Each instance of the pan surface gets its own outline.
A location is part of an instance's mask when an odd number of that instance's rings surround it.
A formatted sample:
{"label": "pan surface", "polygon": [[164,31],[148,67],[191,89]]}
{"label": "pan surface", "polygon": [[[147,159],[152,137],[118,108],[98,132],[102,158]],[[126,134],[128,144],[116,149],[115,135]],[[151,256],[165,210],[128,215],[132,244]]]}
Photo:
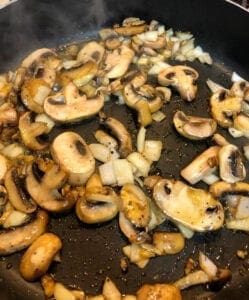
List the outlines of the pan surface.
{"label": "pan surface", "polygon": [[[214,63],[211,67],[195,62],[186,64],[197,69],[200,75],[198,82],[199,90],[196,100],[190,104],[181,101],[178,95],[174,94],[170,103],[162,107],[167,117],[161,124],[155,123],[148,129],[148,138],[162,139],[164,146],[162,157],[154,167],[153,173],[160,171],[164,177],[179,177],[179,171],[199,153],[203,151],[212,141],[192,143],[179,136],[172,127],[172,117],[176,110],[181,109],[186,113],[202,116],[209,116],[208,100],[210,93],[204,82],[209,78],[227,87],[231,85],[230,78],[233,70],[248,79],[249,59],[248,55],[249,43],[248,35],[249,21],[246,13],[222,1],[179,1],[116,1],[109,0],[79,1],[37,1],[27,0],[18,2],[0,12],[0,38],[1,42],[0,59],[0,73],[17,65],[26,54],[40,47],[54,47],[94,36],[99,28],[116,23],[129,16],[138,16],[148,21],[155,19],[176,30],[190,31],[196,36],[196,44],[200,45],[214,57]],[[199,249],[203,251],[215,261],[219,267],[232,269],[233,278],[229,285],[215,294],[204,287],[195,287],[183,292],[184,299],[248,299],[249,291],[249,260],[239,260],[236,255],[237,249],[248,249],[249,237],[247,233],[230,231],[223,229],[216,232],[195,235],[193,239],[187,241],[185,249],[178,255],[160,257],[152,260],[144,270],[130,264],[126,273],[122,272],[119,265],[120,260],[123,255],[121,249],[127,242],[118,228],[117,219],[101,225],[89,226],[78,221],[73,212],[63,217],[52,217],[48,230],[59,235],[63,239],[62,259],[61,263],[52,265],[51,272],[55,274],[56,280],[82,288],[87,293],[96,294],[101,292],[103,280],[108,276],[116,283],[122,293],[134,293],[142,283],[171,282],[183,275],[185,262],[188,257],[197,258]],[[0,299],[44,299],[40,284],[28,284],[19,275],[18,266],[22,252],[0,259]],[[107,115],[116,117],[126,125],[135,137],[137,132],[136,116],[126,107],[117,105],[114,100],[106,104],[104,110]],[[55,128],[51,136],[51,140],[62,131],[71,130],[79,132],[89,143],[95,141],[92,132],[99,128],[99,121],[95,118],[80,124]],[[171,223],[166,222],[159,228],[163,230],[173,229]],[[239,139],[237,143],[240,147],[247,142],[243,139]],[[218,130],[232,142],[235,142],[224,131]]]}

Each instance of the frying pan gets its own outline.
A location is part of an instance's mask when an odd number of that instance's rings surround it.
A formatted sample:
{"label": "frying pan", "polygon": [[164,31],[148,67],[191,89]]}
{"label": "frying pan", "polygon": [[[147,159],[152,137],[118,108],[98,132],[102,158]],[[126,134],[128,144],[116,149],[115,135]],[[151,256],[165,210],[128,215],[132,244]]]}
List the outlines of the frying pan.
{"label": "frying pan", "polygon": [[[0,73],[17,66],[25,55],[40,47],[55,47],[73,42],[95,37],[99,28],[121,22],[125,17],[136,16],[148,21],[155,19],[176,30],[189,31],[195,35],[197,43],[210,53],[215,63],[210,67],[196,62],[187,64],[197,69],[200,75],[198,82],[200,87],[196,101],[190,104],[183,103],[175,93],[170,103],[163,108],[167,116],[166,120],[159,124],[153,124],[148,131],[148,137],[163,140],[164,149],[161,159],[151,172],[157,173],[159,169],[163,176],[179,178],[179,170],[209,145],[211,141],[199,142],[189,142],[178,136],[172,126],[172,114],[180,108],[187,113],[202,116],[208,116],[208,98],[210,94],[204,82],[208,77],[228,88],[231,84],[230,77],[233,70],[248,80],[249,58],[248,54],[249,44],[249,14],[224,1],[196,0],[127,0],[123,1],[113,0],[85,0],[77,1],[55,0],[20,0],[0,12]],[[94,294],[100,293],[103,281],[109,275],[123,293],[134,293],[142,283],[171,282],[183,275],[184,265],[188,257],[196,258],[200,249],[214,260],[219,267],[229,267],[233,273],[233,280],[219,292],[210,291],[203,286],[191,288],[183,292],[184,299],[249,299],[249,259],[239,260],[236,256],[236,249],[248,249],[249,237],[247,233],[230,231],[223,229],[216,232],[195,235],[193,239],[187,241],[185,249],[178,255],[160,257],[152,260],[145,269],[139,269],[133,265],[129,265],[127,273],[122,272],[119,266],[120,259],[123,255],[121,249],[127,242],[119,230],[116,219],[105,224],[90,226],[80,223],[72,212],[64,216],[52,217],[49,227],[50,231],[58,234],[63,239],[62,261],[58,264],[53,264],[51,271],[58,281],[80,287],[87,293]],[[18,265],[22,252],[0,259],[0,300],[11,299],[39,300],[44,298],[40,285],[27,283],[19,276]],[[109,116],[114,116],[126,124],[135,136],[137,131],[136,118],[127,107],[119,106],[113,100],[105,106],[104,111]],[[98,119],[94,118],[80,124],[55,128],[51,139],[61,131],[70,129],[83,135],[89,143],[93,141],[92,132],[99,128]],[[171,231],[172,225],[166,221],[159,229]],[[236,142],[240,146],[245,144],[246,140],[240,139]],[[229,140],[234,142],[224,131],[220,130]],[[249,166],[247,161],[247,171]]]}

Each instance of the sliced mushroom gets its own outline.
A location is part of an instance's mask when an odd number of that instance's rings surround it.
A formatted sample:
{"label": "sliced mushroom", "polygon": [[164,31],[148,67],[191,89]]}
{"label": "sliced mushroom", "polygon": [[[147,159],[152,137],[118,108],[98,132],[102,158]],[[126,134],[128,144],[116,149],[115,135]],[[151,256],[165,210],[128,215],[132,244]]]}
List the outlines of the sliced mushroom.
{"label": "sliced mushroom", "polygon": [[59,237],[52,233],[45,233],[38,237],[30,246],[26,251],[22,257],[19,268],[21,274],[23,278],[27,281],[34,281],[46,273],[54,257],[62,247],[62,243]]}
{"label": "sliced mushroom", "polygon": [[166,255],[170,254],[170,255],[178,253],[183,250],[183,249],[185,245],[185,241],[183,236],[181,233],[173,232],[155,232],[153,235],[153,245],[156,249],[157,253],[157,255]]}
{"label": "sliced mushroom", "polygon": [[137,300],[142,300],[149,299],[154,300],[158,299],[163,300],[182,300],[182,297],[180,291],[176,286],[168,284],[157,284],[153,285],[145,284],[137,291]]}
{"label": "sliced mushroom", "polygon": [[137,18],[128,18],[124,20],[123,25],[123,26],[116,25],[113,29],[114,29],[117,34],[124,36],[131,36],[142,33],[146,29],[147,25],[144,21]]}
{"label": "sliced mushroom", "polygon": [[128,239],[130,243],[134,243],[138,244],[143,243],[150,239],[149,235],[143,230],[135,227],[131,222],[131,221],[126,218],[124,213],[121,210],[119,213],[119,227],[122,232]]}
{"label": "sliced mushroom", "polygon": [[51,152],[54,159],[61,167],[63,170],[69,174],[69,183],[75,185],[81,185],[85,183],[95,170],[95,160],[88,146],[82,137],[76,133],[68,131],[57,136],[54,140],[51,147]]}
{"label": "sliced mushroom", "polygon": [[192,101],[196,96],[197,90],[197,86],[195,85],[194,84],[198,77],[199,76],[196,70],[192,68],[185,66],[177,65],[179,66],[175,66],[169,67],[162,71],[158,74],[158,80],[161,85],[165,86],[169,86],[169,85],[177,89],[177,90],[180,94],[181,98],[188,101]]}
{"label": "sliced mushroom", "polygon": [[240,80],[236,82],[231,86],[230,92],[232,96],[241,98],[245,99],[249,90],[249,82],[244,81]]}
{"label": "sliced mushroom", "polygon": [[137,186],[133,184],[125,184],[122,188],[120,193],[121,199],[121,210],[125,215],[125,216],[131,223],[137,227],[144,227],[148,226],[150,219],[150,205],[147,197],[142,190]]}
{"label": "sliced mushroom", "polygon": [[220,89],[211,96],[210,100],[211,112],[213,117],[217,122],[220,126],[225,128],[232,127],[233,123],[232,117],[234,116],[241,111],[242,99],[242,98],[231,96],[228,94],[226,90],[224,90]]}
{"label": "sliced mushroom", "polygon": [[35,69],[34,77],[37,78],[43,79],[50,87],[51,89],[54,86],[56,78],[56,71],[53,69],[46,67],[42,66],[38,66],[36,70]]}
{"label": "sliced mushroom", "polygon": [[156,255],[154,247],[150,244],[145,243],[139,244],[133,243],[122,248],[124,254],[129,258],[130,262],[134,263],[135,264],[140,268],[144,268],[148,263],[150,258],[155,257]]}
{"label": "sliced mushroom", "polygon": [[181,176],[191,184],[195,184],[213,172],[218,164],[219,158],[218,160],[218,155],[220,150],[220,146],[212,146],[199,155],[188,165],[183,169],[181,171]]}
{"label": "sliced mushroom", "polygon": [[25,179],[18,176],[18,171],[14,168],[10,168],[7,172],[5,176],[5,186],[7,190],[10,203],[12,204],[14,208],[24,213],[31,213],[35,211],[37,207],[37,206],[27,193],[24,182],[25,182]]}
{"label": "sliced mushroom", "polygon": [[0,255],[8,255],[16,252],[26,248],[27,247],[42,234],[46,231],[47,224],[49,219],[48,214],[44,211],[38,210],[36,214],[35,219],[28,224],[24,226],[17,228],[14,230],[7,230],[0,233]]}
{"label": "sliced mushroom", "polygon": [[99,175],[96,174],[92,175],[87,183],[86,188],[85,194],[82,193],[78,200],[76,204],[76,214],[81,221],[85,223],[91,224],[109,221],[117,215],[118,211],[119,198],[112,188],[102,185]]}
{"label": "sliced mushroom", "polygon": [[37,50],[36,50],[28,55],[22,62],[21,66],[26,68],[30,68],[38,61],[42,58],[45,58],[51,56],[56,56],[56,54],[53,50],[46,48],[42,48]]}
{"label": "sliced mushroom", "polygon": [[220,181],[212,184],[209,188],[209,192],[215,197],[220,198],[227,195],[231,194],[236,195],[243,195],[248,196],[249,194],[249,184],[245,182],[240,182],[230,183],[222,181]]}
{"label": "sliced mushroom", "polygon": [[107,56],[105,62],[105,70],[107,74],[106,74],[109,79],[112,79],[120,77],[124,75],[128,69],[131,63],[134,56],[134,51],[128,47],[124,45],[123,45],[118,48],[107,54]]}
{"label": "sliced mushroom", "polygon": [[242,133],[242,135],[248,138],[249,138],[249,116],[245,114],[241,113],[234,117],[234,125],[233,123],[234,128]]}
{"label": "sliced mushroom", "polygon": [[7,77],[7,75],[0,75],[0,101],[2,101],[6,99],[9,95],[12,89],[12,84],[8,82]]}
{"label": "sliced mushroom", "polygon": [[28,78],[24,83],[21,90],[21,98],[23,103],[28,109],[37,113],[42,113],[43,111],[43,105],[44,101],[51,91],[51,89],[48,83],[42,79],[40,78]]}
{"label": "sliced mushroom", "polygon": [[65,70],[61,72],[60,77],[61,81],[64,86],[71,82],[72,82],[78,87],[84,86],[85,85],[93,79],[97,73],[98,69],[98,68],[97,64],[93,61],[89,61],[82,65],[78,66],[77,66],[69,70]]}
{"label": "sliced mushroom", "polygon": [[64,171],[60,170],[59,166],[55,164],[51,166],[44,172],[41,170],[36,162],[32,162],[27,168],[26,187],[29,193],[35,202],[41,207],[46,210],[57,213],[67,211],[74,205],[77,199],[71,194],[63,196],[58,190],[63,184],[67,178],[67,175]]}
{"label": "sliced mushroom", "polygon": [[[5,156],[1,154],[0,155],[0,182],[2,182],[2,180],[3,180],[6,173],[9,167],[9,162]],[[1,204],[1,200],[0,202]]]}
{"label": "sliced mushroom", "polygon": [[207,118],[203,118],[194,116],[186,115],[181,111],[177,111],[174,116],[173,118],[173,122],[175,127],[179,134],[183,136],[192,140],[201,140],[209,137],[213,135],[216,130],[217,126],[217,124],[213,119]]}
{"label": "sliced mushroom", "polygon": [[93,61],[97,63],[98,64],[101,62],[104,55],[105,51],[104,47],[95,41],[91,41],[91,42],[86,43],[79,52],[77,56],[77,61],[79,61],[83,63],[85,63],[89,61]]}
{"label": "sliced mushroom", "polygon": [[114,136],[118,139],[119,143],[119,152],[122,158],[124,158],[128,156],[132,151],[132,141],[131,136],[127,129],[126,128],[120,121],[115,118],[111,117],[107,117],[103,114],[100,114],[101,122],[103,124],[109,129],[110,129]]}
{"label": "sliced mushroom", "polygon": [[19,127],[23,143],[29,148],[33,150],[37,150],[39,151],[45,149],[48,145],[48,143],[44,142],[38,141],[38,137],[46,133],[48,129],[47,124],[42,122],[32,122],[31,120],[31,116],[32,118],[31,112],[26,112],[20,117],[19,122]]}
{"label": "sliced mushroom", "polygon": [[155,185],[153,189],[153,198],[161,210],[171,219],[193,230],[202,232],[205,231],[217,230],[223,225],[224,217],[224,211],[220,202],[215,200],[210,193],[201,189],[196,189],[189,186],[180,181],[176,181],[167,179],[160,179]]}
{"label": "sliced mushroom", "polygon": [[219,159],[220,177],[225,181],[229,183],[234,183],[240,181],[242,181],[246,176],[246,170],[244,164],[243,165],[242,155],[237,146],[230,144],[229,144],[222,147],[221,148],[219,152]]}
{"label": "sliced mushroom", "polygon": [[89,99],[84,95],[80,96],[78,88],[72,83],[67,84],[63,92],[47,98],[44,103],[44,110],[46,114],[54,120],[61,123],[65,123],[76,122],[93,116],[100,111],[104,104],[104,97],[102,94],[98,94],[95,98]]}

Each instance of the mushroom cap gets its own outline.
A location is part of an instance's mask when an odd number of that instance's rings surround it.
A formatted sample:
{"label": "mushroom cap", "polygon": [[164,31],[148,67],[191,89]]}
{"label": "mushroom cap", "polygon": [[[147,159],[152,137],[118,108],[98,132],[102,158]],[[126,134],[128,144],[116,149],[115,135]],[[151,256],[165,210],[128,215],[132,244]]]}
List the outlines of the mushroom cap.
{"label": "mushroom cap", "polygon": [[53,142],[51,148],[51,152],[54,159],[61,167],[64,170],[69,174],[69,182],[74,185],[81,185],[85,183],[95,170],[95,160],[88,146],[84,140],[81,136],[74,132],[69,131],[61,134],[56,137]]}
{"label": "mushroom cap", "polygon": [[78,89],[74,83],[71,82],[65,86],[63,93],[59,93],[53,96],[47,97],[44,102],[44,112],[56,122],[65,123],[75,122],[94,116],[100,111],[104,104],[104,96],[100,93],[94,98],[88,99],[84,93],[81,97]]}

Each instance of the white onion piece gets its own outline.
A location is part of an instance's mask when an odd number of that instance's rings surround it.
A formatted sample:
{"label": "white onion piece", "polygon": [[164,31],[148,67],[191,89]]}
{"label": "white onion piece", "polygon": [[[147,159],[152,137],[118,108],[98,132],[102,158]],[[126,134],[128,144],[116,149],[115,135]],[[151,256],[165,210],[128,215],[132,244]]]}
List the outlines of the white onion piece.
{"label": "white onion piece", "polygon": [[73,293],[73,292],[68,289],[62,284],[58,282],[56,282],[54,288],[54,294],[55,300],[77,300],[77,299]]}
{"label": "white onion piece", "polygon": [[28,214],[15,210],[13,210],[8,216],[6,219],[3,224],[3,228],[6,228],[18,226],[22,225],[27,219],[28,218]]}
{"label": "white onion piece", "polygon": [[49,95],[50,91],[50,88],[46,86],[42,86],[42,84],[37,90],[37,92],[33,98],[34,101],[40,105],[43,105],[45,98]]}
{"label": "white onion piece", "polygon": [[116,159],[112,161],[113,163],[114,173],[117,181],[117,185],[122,186],[127,183],[134,183],[134,178],[131,165],[128,161],[127,159]]}
{"label": "white onion piece", "polygon": [[174,285],[180,289],[180,290],[185,289],[191,286],[206,283],[210,281],[210,280],[208,276],[204,271],[200,270],[196,271],[195,271],[181,278],[174,283]]}
{"label": "white onion piece", "polygon": [[199,264],[202,270],[207,274],[210,279],[215,278],[216,275],[218,271],[218,269],[216,265],[202,252],[200,250],[199,255]]}
{"label": "white onion piece", "polygon": [[220,178],[216,175],[212,173],[205,175],[202,179],[202,181],[209,185],[210,185],[220,180]]}
{"label": "white onion piece", "polygon": [[102,162],[106,162],[110,160],[111,158],[111,153],[109,148],[102,144],[98,143],[92,143],[94,144],[90,144],[89,147],[95,159],[96,159]]}
{"label": "white onion piece", "polygon": [[68,61],[64,61],[62,64],[64,69],[68,70],[69,69],[76,67],[80,65],[80,62],[76,60],[66,60]]}
{"label": "white onion piece", "polygon": [[162,111],[158,110],[158,111],[152,114],[152,119],[157,122],[159,122],[163,121],[166,117],[166,116]]}
{"label": "white onion piece", "polygon": [[47,129],[46,133],[48,133],[52,130],[55,125],[55,122],[47,115],[43,113],[39,114],[35,117],[35,122],[41,122],[46,123],[47,127]]}
{"label": "white onion piece", "polygon": [[121,298],[121,294],[118,289],[114,283],[110,278],[106,278],[105,283],[104,281],[103,289],[102,293],[104,297],[104,299],[116,300],[120,300]]}
{"label": "white onion piece", "polygon": [[165,26],[164,25],[160,25],[159,27],[158,25],[158,29],[157,32],[158,30],[158,35],[163,35],[161,34],[165,33]]}
{"label": "white onion piece", "polygon": [[246,144],[243,148],[244,154],[247,160],[249,160],[249,143],[247,146]]}
{"label": "white onion piece", "polygon": [[151,75],[156,75],[165,69],[171,66],[171,65],[168,64],[162,61],[157,61],[159,62],[155,62],[155,64],[149,69],[148,74]]}
{"label": "white onion piece", "polygon": [[142,126],[141,126],[138,132],[137,137],[137,151],[141,153],[143,152],[144,148],[145,138],[146,132],[146,128]]}
{"label": "white onion piece", "polygon": [[127,160],[133,165],[135,166],[138,171],[143,177],[147,177],[150,170],[151,162],[140,153],[138,152],[133,152],[127,156]]}
{"label": "white onion piece", "polygon": [[180,31],[176,32],[176,37],[179,38],[180,41],[183,41],[192,39],[193,35],[189,32],[183,32]]}
{"label": "white onion piece", "polygon": [[24,148],[18,144],[17,143],[13,143],[3,148],[1,151],[2,154],[10,158],[14,158],[24,154]]}
{"label": "white onion piece", "polygon": [[99,172],[103,185],[114,185],[118,182],[117,181],[114,169],[113,162],[111,161],[108,162],[103,164],[99,166]]}
{"label": "white onion piece", "polygon": [[137,60],[137,64],[140,65],[147,65],[149,62],[149,57],[147,56],[142,56]]}
{"label": "white onion piece", "polygon": [[144,32],[140,34],[138,34],[138,39],[139,37],[142,41],[147,42],[147,41],[151,42],[155,42],[157,40],[158,36],[158,31],[148,31]]}
{"label": "white onion piece", "polygon": [[2,181],[3,180],[8,168],[9,163],[8,162],[7,158],[4,156],[0,154],[0,181]]}
{"label": "white onion piece", "polygon": [[191,239],[194,235],[194,231],[190,229],[179,223],[174,222],[176,223],[175,224],[178,228],[179,230],[186,239]]}
{"label": "white onion piece", "polygon": [[242,132],[238,130],[233,127],[229,127],[231,128],[228,128],[228,131],[231,136],[235,138],[239,138],[243,136],[243,132]]}
{"label": "white onion piece", "polygon": [[242,197],[244,196],[240,197],[238,205],[236,210],[235,217],[236,219],[240,219],[249,218],[249,197]]}
{"label": "white onion piece", "polygon": [[152,161],[157,161],[160,159],[162,148],[163,145],[161,141],[151,140],[145,140],[144,145],[143,155],[149,160]]}
{"label": "white onion piece", "polygon": [[217,92],[217,91],[222,89],[226,90],[223,86],[215,82],[210,79],[209,78],[206,82],[207,85],[211,91],[213,93]]}
{"label": "white onion piece", "polygon": [[231,80],[232,82],[245,81],[245,79],[241,77],[238,73],[234,72],[233,71],[231,78]]}
{"label": "white onion piece", "polygon": [[238,219],[226,219],[226,227],[229,229],[236,230],[249,231],[249,216],[248,218]]}

